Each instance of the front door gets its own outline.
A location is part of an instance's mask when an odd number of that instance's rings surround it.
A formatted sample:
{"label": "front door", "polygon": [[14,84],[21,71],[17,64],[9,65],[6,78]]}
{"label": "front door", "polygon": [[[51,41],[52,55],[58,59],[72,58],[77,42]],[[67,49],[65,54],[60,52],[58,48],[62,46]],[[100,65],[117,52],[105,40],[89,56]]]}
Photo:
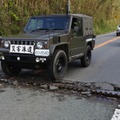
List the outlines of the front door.
{"label": "front door", "polygon": [[82,20],[83,22],[82,18],[72,18],[71,31],[71,38],[70,43],[71,53],[70,51],[72,57],[73,56],[78,55],[82,53],[83,53],[84,48],[85,44],[85,40],[83,38],[83,24]]}

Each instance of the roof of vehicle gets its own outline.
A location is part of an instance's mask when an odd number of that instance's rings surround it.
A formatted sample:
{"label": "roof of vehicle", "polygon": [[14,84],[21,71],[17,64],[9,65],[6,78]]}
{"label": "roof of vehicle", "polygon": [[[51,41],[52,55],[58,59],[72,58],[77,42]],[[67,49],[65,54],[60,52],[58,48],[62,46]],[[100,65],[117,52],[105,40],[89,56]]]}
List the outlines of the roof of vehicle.
{"label": "roof of vehicle", "polygon": [[31,17],[48,17],[61,16],[71,16],[78,17],[82,17],[93,18],[91,16],[80,14],[54,14],[52,15],[46,15],[34,16]]}

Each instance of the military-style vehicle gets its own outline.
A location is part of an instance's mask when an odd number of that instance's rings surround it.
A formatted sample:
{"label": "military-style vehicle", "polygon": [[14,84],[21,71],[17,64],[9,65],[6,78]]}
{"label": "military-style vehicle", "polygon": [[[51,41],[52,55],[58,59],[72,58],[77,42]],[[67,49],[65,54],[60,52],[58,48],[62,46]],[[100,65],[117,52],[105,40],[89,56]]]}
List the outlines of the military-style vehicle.
{"label": "military-style vehicle", "polygon": [[76,59],[80,59],[81,66],[88,67],[90,64],[91,60],[92,50],[94,49],[95,43],[95,36],[93,32],[93,24],[92,17],[86,15],[78,14],[70,14],[60,15],[56,15],[34,16],[30,17],[30,18],[24,29],[24,33],[15,37],[3,38],[1,38],[0,53],[1,66],[2,70],[6,75],[13,76],[18,75],[22,68],[33,69],[38,69],[43,68],[47,69],[48,72],[51,79],[52,80],[61,80],[64,76],[67,71],[67,69],[68,63]]}

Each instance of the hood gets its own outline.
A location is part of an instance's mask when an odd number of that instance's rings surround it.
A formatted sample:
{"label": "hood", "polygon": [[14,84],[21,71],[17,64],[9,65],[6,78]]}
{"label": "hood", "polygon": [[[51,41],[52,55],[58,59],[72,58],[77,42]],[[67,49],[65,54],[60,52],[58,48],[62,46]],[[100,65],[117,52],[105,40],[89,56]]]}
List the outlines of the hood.
{"label": "hood", "polygon": [[30,39],[34,39],[32,38],[37,39],[43,39],[48,40],[52,38],[54,37],[52,36],[61,35],[65,34],[65,32],[61,31],[63,32],[59,32],[55,31],[53,32],[34,32],[32,33],[28,32],[30,33],[25,33],[19,34],[15,36],[9,36],[9,38],[17,38],[28,39],[26,38]]}

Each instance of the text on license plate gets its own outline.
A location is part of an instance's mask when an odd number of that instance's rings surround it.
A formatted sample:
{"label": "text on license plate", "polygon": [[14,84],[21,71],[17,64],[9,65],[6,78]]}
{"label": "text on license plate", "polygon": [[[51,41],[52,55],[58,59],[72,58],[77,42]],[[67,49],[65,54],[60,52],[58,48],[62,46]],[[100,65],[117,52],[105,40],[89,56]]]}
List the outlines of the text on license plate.
{"label": "text on license plate", "polygon": [[33,54],[34,50],[34,46],[32,45],[17,45],[11,44],[10,47],[10,53],[18,53],[29,54]]}
{"label": "text on license plate", "polygon": [[35,49],[35,55],[38,56],[45,56],[43,57],[48,56],[50,55],[50,51],[47,49]]}

